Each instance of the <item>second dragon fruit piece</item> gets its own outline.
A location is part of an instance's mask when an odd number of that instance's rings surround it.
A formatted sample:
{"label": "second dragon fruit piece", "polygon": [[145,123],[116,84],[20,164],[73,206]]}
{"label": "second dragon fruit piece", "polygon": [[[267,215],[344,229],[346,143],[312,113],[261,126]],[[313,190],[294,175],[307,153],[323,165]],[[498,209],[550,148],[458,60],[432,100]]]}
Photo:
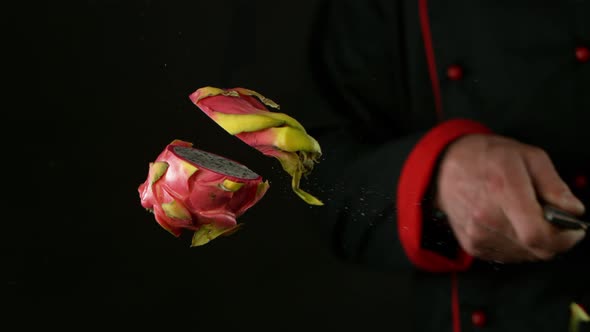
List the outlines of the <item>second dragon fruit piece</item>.
{"label": "second dragon fruit piece", "polygon": [[313,205],[323,205],[322,201],[301,189],[300,184],[301,179],[312,171],[322,154],[319,143],[307,133],[303,126],[295,119],[286,114],[269,110],[266,106],[279,110],[279,105],[255,91],[243,88],[222,89],[214,87],[202,87],[193,92],[189,97],[191,101],[213,120],[230,134],[235,136],[265,155],[273,157],[279,160],[283,168],[292,178],[291,185],[294,192],[307,203]]}

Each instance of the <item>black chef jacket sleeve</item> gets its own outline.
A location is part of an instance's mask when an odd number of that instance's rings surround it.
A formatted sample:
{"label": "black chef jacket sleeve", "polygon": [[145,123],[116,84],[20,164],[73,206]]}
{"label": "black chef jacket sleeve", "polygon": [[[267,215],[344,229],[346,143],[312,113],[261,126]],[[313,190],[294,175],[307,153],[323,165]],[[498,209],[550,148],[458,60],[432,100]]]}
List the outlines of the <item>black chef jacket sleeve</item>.
{"label": "black chef jacket sleeve", "polygon": [[319,23],[313,33],[315,41],[311,49],[316,83],[325,102],[314,111],[314,120],[306,124],[310,132],[321,143],[323,155],[313,174],[326,205],[314,210],[335,253],[345,259],[381,268],[394,269],[412,265],[431,272],[442,272],[467,269],[473,258],[460,249],[449,228],[437,221],[430,205],[437,162],[445,147],[460,135],[488,132],[487,128],[475,122],[459,119],[437,122],[435,115],[417,122],[408,96],[407,57],[404,41],[403,11],[396,1],[362,1],[348,0],[335,2],[320,11]]}

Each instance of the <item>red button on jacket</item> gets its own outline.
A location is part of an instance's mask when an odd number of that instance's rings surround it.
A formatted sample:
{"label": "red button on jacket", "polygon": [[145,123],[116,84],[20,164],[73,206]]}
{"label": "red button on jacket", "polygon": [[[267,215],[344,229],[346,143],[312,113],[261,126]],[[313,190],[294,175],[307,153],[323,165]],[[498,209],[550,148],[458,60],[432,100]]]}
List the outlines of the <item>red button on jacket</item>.
{"label": "red button on jacket", "polygon": [[583,189],[587,187],[588,185],[588,179],[586,175],[580,174],[581,175],[577,175],[573,180],[573,186],[578,189]]}
{"label": "red button on jacket", "polygon": [[588,47],[580,46],[575,49],[575,56],[578,62],[583,63],[588,62],[590,59],[590,50]]}
{"label": "red button on jacket", "polygon": [[487,321],[487,318],[484,312],[480,310],[476,310],[478,311],[474,311],[471,316],[472,324],[477,327],[481,328],[485,326]]}
{"label": "red button on jacket", "polygon": [[450,65],[447,69],[447,73],[446,71],[447,77],[451,80],[459,80],[463,78],[463,70],[461,66],[457,65]]}

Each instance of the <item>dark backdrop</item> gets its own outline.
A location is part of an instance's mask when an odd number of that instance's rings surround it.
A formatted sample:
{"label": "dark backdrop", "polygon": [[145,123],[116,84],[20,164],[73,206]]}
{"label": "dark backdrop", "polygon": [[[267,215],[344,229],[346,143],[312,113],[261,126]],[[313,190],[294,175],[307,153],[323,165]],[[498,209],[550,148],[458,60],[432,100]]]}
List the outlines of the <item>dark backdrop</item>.
{"label": "dark backdrop", "polygon": [[[329,328],[342,331],[375,330],[403,331],[408,323],[405,307],[410,297],[407,275],[372,271],[335,260],[320,238],[317,221],[306,217],[310,207],[295,196],[277,161],[262,155],[227,134],[189,102],[188,94],[205,85],[224,87],[242,86],[253,89],[280,103],[283,111],[304,122],[313,115],[303,97],[315,93],[307,62],[314,51],[307,47],[320,1],[285,2],[224,0],[210,1],[89,1],[23,3],[4,12],[8,17],[3,23],[5,81],[9,86],[5,106],[6,150],[4,162],[10,200],[5,203],[3,242],[5,318],[16,320],[18,326],[37,325],[63,327],[85,320],[87,326],[120,326],[124,321],[141,328],[162,322],[194,329],[294,331]],[[240,218],[246,227],[230,237],[218,239],[203,247],[189,248],[190,237],[175,238],[158,226],[152,215],[140,207],[137,187],[147,176],[147,166],[170,141],[177,138],[193,142],[195,146],[240,161],[268,179],[272,185],[264,199]],[[325,200],[329,194],[329,188],[312,193]]]}

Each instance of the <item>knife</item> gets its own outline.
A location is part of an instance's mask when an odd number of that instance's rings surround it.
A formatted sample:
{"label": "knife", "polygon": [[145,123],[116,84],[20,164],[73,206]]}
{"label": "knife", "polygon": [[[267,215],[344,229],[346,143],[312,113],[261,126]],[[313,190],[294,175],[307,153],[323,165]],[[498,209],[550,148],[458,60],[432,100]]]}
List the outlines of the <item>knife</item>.
{"label": "knife", "polygon": [[[588,230],[590,227],[590,222],[585,221],[578,219],[573,215],[555,207],[549,204],[543,204],[543,210],[544,218],[549,222],[555,226],[564,229],[575,229]],[[448,221],[446,214],[442,211],[438,209],[433,209],[433,218],[437,220]]]}
{"label": "knife", "polygon": [[547,221],[558,227],[566,229],[578,229],[587,230],[590,226],[590,222],[585,221],[578,219],[572,215],[551,205],[547,204],[543,206],[544,217]]}

